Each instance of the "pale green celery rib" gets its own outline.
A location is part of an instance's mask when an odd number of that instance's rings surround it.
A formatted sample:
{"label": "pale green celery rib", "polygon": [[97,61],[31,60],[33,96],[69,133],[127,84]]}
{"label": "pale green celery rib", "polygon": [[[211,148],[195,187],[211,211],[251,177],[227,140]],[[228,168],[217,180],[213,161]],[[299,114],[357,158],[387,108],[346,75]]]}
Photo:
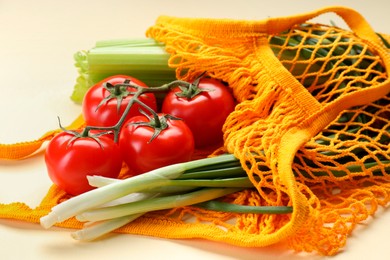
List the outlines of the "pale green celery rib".
{"label": "pale green celery rib", "polygon": [[[131,46],[116,46],[112,47],[94,48],[93,48],[86,53],[88,57],[96,55],[100,55],[105,54],[109,56],[110,55],[128,55],[128,56],[132,55],[135,57],[140,56],[144,56],[155,55],[155,57],[160,58],[157,60],[163,60],[167,61],[169,57],[169,54],[165,51],[164,47],[159,46],[147,47],[139,46],[141,47]],[[166,62],[164,66],[168,66]]]}
{"label": "pale green celery rib", "polygon": [[143,54],[141,55],[125,53],[117,53],[113,54],[106,53],[102,54],[97,54],[89,55],[88,60],[89,64],[88,69],[91,70],[95,70],[99,69],[103,71],[110,70],[116,67],[105,67],[108,66],[125,66],[118,69],[132,69],[145,70],[145,74],[161,73],[161,71],[173,72],[172,68],[168,67],[167,62],[167,58],[160,55],[152,54]]}
{"label": "pale green celery rib", "polygon": [[169,56],[169,54],[164,50],[166,49],[162,46],[151,46],[147,47],[143,46],[113,46],[109,47],[105,47],[93,48],[89,50],[88,55],[95,54],[115,53],[124,53],[137,55],[138,54],[142,55],[143,54],[151,54]]}
{"label": "pale green celery rib", "polygon": [[121,70],[113,71],[95,72],[91,71],[86,79],[90,84],[94,84],[108,77],[113,75],[113,73],[118,74],[123,74],[132,76],[142,81],[150,87],[156,87],[172,81],[173,75],[171,77],[168,73],[166,76],[162,76],[158,75],[153,77],[153,78],[147,76],[143,71],[131,70],[127,70],[122,68]]}
{"label": "pale green celery rib", "polygon": [[97,41],[95,44],[95,48],[122,46],[123,45],[131,47],[132,46],[145,46],[143,47],[152,46],[164,46],[164,44],[153,39],[149,38],[129,38],[127,39],[119,39],[105,40]]}
{"label": "pale green celery rib", "polygon": [[107,220],[96,223],[93,223],[87,226],[80,230],[75,231],[70,235],[76,240],[85,241],[89,241],[94,240],[119,228],[133,221],[143,215],[145,213],[139,213],[137,214],[129,215],[117,218]]}
{"label": "pale green celery rib", "polygon": [[185,206],[195,204],[224,196],[241,190],[240,188],[206,188],[204,189],[184,194],[161,197],[154,198],[110,207],[95,209],[88,211],[86,211],[76,216],[79,221],[98,221],[120,217],[140,213],[153,211]]}
{"label": "pale green celery rib", "polygon": [[176,79],[176,74],[175,69],[168,66],[168,60],[170,56],[165,50],[164,44],[157,42],[153,39],[144,38],[146,39],[125,39],[102,41],[97,42],[93,48],[87,51],[78,51],[74,56],[75,66],[78,71],[78,75],[71,99],[77,103],[81,103],[84,95],[90,87],[107,77],[120,74],[128,75],[137,78],[145,83],[150,87],[156,87],[170,82]]}
{"label": "pale green celery rib", "polygon": [[[134,74],[135,73],[141,74],[142,77],[147,77],[148,73],[145,73],[145,70],[156,71],[155,73],[153,72],[150,73],[150,76],[153,76],[153,79],[156,80],[160,78],[165,79],[169,79],[173,77],[174,73],[171,69],[164,67],[159,66],[161,65],[155,65],[144,63],[139,63],[135,62],[131,64],[121,64],[119,61],[114,64],[107,64],[109,63],[103,64],[102,63],[95,65],[91,65],[89,68],[89,73],[98,73],[100,74],[105,73],[109,73],[109,75],[117,75],[125,71],[131,73],[127,76],[131,76],[135,77]],[[168,83],[168,81],[163,84]],[[144,60],[140,62],[144,62]],[[162,85],[160,81],[160,85]]]}

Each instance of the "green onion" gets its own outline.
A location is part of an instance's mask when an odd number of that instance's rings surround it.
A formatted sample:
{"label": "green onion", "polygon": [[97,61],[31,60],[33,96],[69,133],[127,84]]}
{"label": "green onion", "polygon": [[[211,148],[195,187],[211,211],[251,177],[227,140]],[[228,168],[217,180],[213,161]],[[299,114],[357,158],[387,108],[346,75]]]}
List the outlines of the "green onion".
{"label": "green onion", "polygon": [[[89,176],[88,179],[91,185],[99,188],[87,192],[56,205],[49,214],[40,219],[41,225],[46,228],[73,217],[88,223],[83,229],[72,234],[75,239],[82,240],[91,240],[110,232],[130,222],[148,212],[158,210],[197,204],[215,199],[244,189],[253,188],[252,184],[244,171],[235,171],[234,177],[230,177],[231,166],[240,162],[231,154],[217,156],[168,166],[137,176],[122,180],[113,179],[96,176]],[[233,204],[228,207],[220,207],[221,210],[230,209],[237,212],[242,211],[242,206]],[[272,214],[272,207],[263,208],[263,212]],[[222,172],[225,166],[228,171],[227,177],[223,178]],[[280,214],[282,209],[275,206],[275,213]],[[254,213],[261,212],[257,206]],[[215,169],[215,165],[219,165],[220,169]],[[186,178],[187,173],[192,178]],[[214,170],[219,174],[213,174]]]}
{"label": "green onion", "polygon": [[82,194],[66,201],[53,207],[51,212],[48,215],[41,218],[41,223],[43,227],[48,228],[56,223],[61,222],[69,218],[77,215],[87,210],[98,207],[104,204],[132,193],[148,190],[158,187],[170,185],[170,179],[175,179],[184,174],[186,170],[197,169],[195,168],[215,164],[228,163],[238,160],[232,155],[222,155],[220,156],[211,158],[207,158],[189,162],[171,165],[151,171],[150,172],[120,181],[112,183]]}
{"label": "green onion", "polygon": [[195,204],[224,196],[231,193],[241,190],[240,188],[207,188],[187,193],[154,198],[113,206],[89,210],[77,215],[76,218],[80,221],[98,221],[121,217],[129,215],[137,214],[152,211],[174,208]]}
{"label": "green onion", "polygon": [[141,191],[145,189],[161,186],[168,181],[177,177],[185,171],[185,168],[183,164],[176,164],[152,171],[147,174],[140,175],[96,189],[82,194],[66,201],[53,207],[51,212],[40,220],[43,227],[48,228],[56,223],[61,222],[82,212],[102,205],[111,201],[125,196],[132,193]]}
{"label": "green onion", "polygon": [[292,213],[292,206],[252,206],[233,204],[214,200],[210,200],[194,205],[195,207],[199,207],[205,209],[223,212],[238,213],[263,214],[285,214]]}
{"label": "green onion", "polygon": [[117,218],[113,218],[108,220],[97,222],[90,223],[83,228],[72,233],[71,232],[71,236],[76,240],[86,241],[90,241],[96,239],[117,229],[131,222],[144,214],[145,213],[139,213],[137,214],[129,215]]}

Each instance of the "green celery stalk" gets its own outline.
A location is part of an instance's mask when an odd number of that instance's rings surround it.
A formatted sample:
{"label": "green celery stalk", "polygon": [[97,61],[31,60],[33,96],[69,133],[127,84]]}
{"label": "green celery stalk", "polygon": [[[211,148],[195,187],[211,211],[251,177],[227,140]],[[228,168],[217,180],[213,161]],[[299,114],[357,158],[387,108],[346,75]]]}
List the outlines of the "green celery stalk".
{"label": "green celery stalk", "polygon": [[[170,56],[165,50],[165,45],[152,39],[148,38],[130,39],[121,39],[105,40],[96,42],[95,46],[89,50],[77,51],[74,56],[75,66],[78,71],[78,76],[71,99],[77,103],[81,103],[85,92],[93,85],[107,77],[118,74],[123,74],[135,77],[146,83],[149,87],[157,87],[175,80],[176,78],[175,70],[168,66],[168,60]],[[298,77],[305,74],[312,76],[307,78],[302,82],[305,86],[309,86],[313,84],[323,84],[328,79],[328,75],[323,75],[314,81],[317,72],[321,70],[325,58],[337,54],[342,54],[347,52],[351,55],[350,59],[345,60],[346,64],[340,64],[337,66],[348,65],[355,62],[353,55],[362,51],[362,46],[355,44],[350,48],[346,45],[341,44],[337,45],[335,49],[332,48],[334,41],[338,39],[332,36],[319,39],[317,36],[323,35],[325,31],[317,30],[311,31],[311,24],[303,24],[293,30],[295,31],[302,31],[308,35],[304,39],[300,36],[294,35],[289,36],[284,33],[270,36],[269,40],[270,46],[276,55],[282,62],[285,67],[294,75]],[[320,60],[314,64],[305,63],[305,61],[314,56]],[[329,70],[334,65],[334,61],[330,61],[326,66],[325,71]],[[359,66],[367,66],[372,62],[368,59]],[[321,45],[321,48],[315,50],[309,46]],[[293,65],[288,61],[299,60],[299,63]],[[305,44],[306,48],[299,48],[303,40]],[[373,55],[368,50],[366,54]],[[340,41],[346,41],[349,39],[341,39]],[[286,45],[291,49],[285,49]],[[386,44],[388,43],[381,37]]]}
{"label": "green celery stalk", "polygon": [[165,50],[164,45],[152,39],[144,38],[146,39],[126,39],[102,41],[97,42],[94,47],[87,51],[79,51],[74,54],[75,66],[78,71],[78,75],[71,98],[75,103],[81,103],[84,95],[89,88],[98,82],[110,76],[120,74],[129,75],[139,79],[150,87],[156,87],[172,81],[176,79],[175,69],[168,67],[169,54]]}

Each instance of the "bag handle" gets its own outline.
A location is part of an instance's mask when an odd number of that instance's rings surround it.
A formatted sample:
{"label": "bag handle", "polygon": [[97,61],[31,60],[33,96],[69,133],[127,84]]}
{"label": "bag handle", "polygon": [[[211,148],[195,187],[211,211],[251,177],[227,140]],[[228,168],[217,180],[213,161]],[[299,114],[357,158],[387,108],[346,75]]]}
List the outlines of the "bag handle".
{"label": "bag handle", "polygon": [[[210,39],[212,40],[220,38],[226,39],[233,38],[245,38],[249,36],[256,37],[276,34],[288,30],[294,25],[304,23],[311,19],[326,13],[334,13],[342,18],[354,33],[362,39],[383,47],[382,41],[364,17],[358,12],[351,8],[339,6],[331,6],[301,14],[281,17],[273,17],[263,20],[256,20],[252,21],[244,20],[219,19],[209,18],[186,18],[166,16],[160,16],[156,22],[156,26],[161,26],[169,29],[199,37],[203,39]],[[147,35],[150,33],[148,30]]]}
{"label": "bag handle", "polygon": [[[11,160],[17,160],[26,158],[36,153],[42,146],[45,142],[50,140],[57,134],[63,130],[57,129],[53,130],[47,132],[38,139],[32,141],[22,142],[11,144],[4,144],[0,143],[0,160],[4,159]],[[84,126],[85,122],[82,115],[80,115],[68,126],[64,128],[69,129],[78,129]]]}
{"label": "bag handle", "polygon": [[320,15],[327,13],[333,12],[342,18],[350,28],[354,32],[361,38],[378,44],[382,43],[380,39],[365,18],[361,14],[354,10],[350,8],[338,6],[330,6],[332,7],[327,7],[310,12],[292,16],[281,17],[273,18],[269,18],[266,22],[266,26],[268,34],[273,34],[281,32],[286,30],[292,27],[293,25],[303,23]]}

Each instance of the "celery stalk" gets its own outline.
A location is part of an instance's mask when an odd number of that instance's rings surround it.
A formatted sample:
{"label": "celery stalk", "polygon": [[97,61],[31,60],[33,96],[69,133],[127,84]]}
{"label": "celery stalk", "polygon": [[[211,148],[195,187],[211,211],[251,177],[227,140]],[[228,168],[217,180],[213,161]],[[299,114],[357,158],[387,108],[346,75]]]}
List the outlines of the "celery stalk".
{"label": "celery stalk", "polygon": [[175,73],[174,69],[168,66],[169,53],[165,52],[165,48],[163,44],[157,42],[152,39],[144,38],[146,39],[126,39],[102,41],[97,42],[94,47],[87,51],[79,51],[74,54],[75,65],[79,74],[72,94],[71,99],[77,103],[81,103],[85,92],[93,85],[107,77],[118,74],[130,75],[142,81],[150,87],[160,86],[176,79]]}
{"label": "celery stalk", "polygon": [[[75,65],[79,73],[71,99],[77,103],[81,103],[83,97],[88,88],[107,77],[117,74],[126,74],[137,78],[144,82],[151,87],[157,87],[172,81],[176,79],[175,69],[168,66],[168,60],[170,56],[165,50],[165,45],[149,38],[141,39],[117,39],[100,41],[96,42],[95,46],[89,50],[79,51],[74,55]],[[354,64],[354,54],[362,51],[362,46],[358,44],[354,44],[350,49],[347,45],[339,44],[333,49],[333,42],[339,39],[332,36],[319,38],[324,32],[320,30],[315,30],[311,31],[311,25],[307,24],[302,24],[301,26],[293,29],[295,31],[301,31],[306,36],[292,34],[288,35],[284,33],[270,36],[269,40],[270,46],[276,55],[282,62],[285,67],[294,75],[298,77],[307,74],[313,77],[302,82],[305,86],[309,86],[313,84],[322,84],[329,78],[325,74],[313,81],[316,76],[317,72],[322,70],[324,65],[323,59],[329,56],[339,54],[350,53],[351,58],[343,61],[348,64],[340,64],[337,66]],[[325,64],[325,72],[334,65],[332,61]],[[314,57],[319,58],[317,63],[307,63],[307,61]],[[359,67],[368,66],[363,60]],[[302,42],[307,47],[300,48]],[[320,46],[320,48],[311,48],[310,46]],[[294,60],[300,61],[297,63],[290,63]],[[340,39],[340,41],[344,41],[348,39]],[[368,50],[367,54],[372,55]],[[369,60],[368,64],[372,64]]]}

